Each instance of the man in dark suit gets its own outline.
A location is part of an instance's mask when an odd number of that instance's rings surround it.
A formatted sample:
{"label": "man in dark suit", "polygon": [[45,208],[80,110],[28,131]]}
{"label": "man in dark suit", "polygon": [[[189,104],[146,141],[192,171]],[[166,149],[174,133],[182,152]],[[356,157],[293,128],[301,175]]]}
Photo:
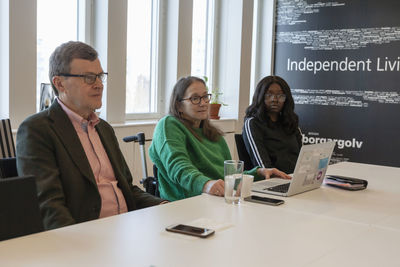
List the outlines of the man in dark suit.
{"label": "man in dark suit", "polygon": [[113,128],[105,121],[98,118],[94,111],[102,106],[103,82],[108,74],[103,71],[96,51],[88,45],[81,42],[68,42],[57,47],[50,58],[49,78],[57,97],[54,102],[48,109],[27,118],[18,129],[17,138],[17,166],[19,175],[32,174],[36,176],[39,202],[44,225],[47,230],[86,221],[118,214],[133,210],[160,204],[163,200],[146,193],[132,184],[132,177],[118,144]]}

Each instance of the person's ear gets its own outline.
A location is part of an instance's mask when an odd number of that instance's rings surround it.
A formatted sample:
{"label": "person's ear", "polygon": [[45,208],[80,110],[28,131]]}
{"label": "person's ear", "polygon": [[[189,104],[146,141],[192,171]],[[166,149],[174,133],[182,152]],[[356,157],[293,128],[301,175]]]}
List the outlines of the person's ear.
{"label": "person's ear", "polygon": [[176,105],[176,109],[177,109],[179,113],[183,113],[183,109],[182,104],[181,102],[177,102]]}
{"label": "person's ear", "polygon": [[52,81],[57,90],[59,94],[65,92],[65,88],[63,84],[63,80],[61,76],[54,76],[52,79]]}

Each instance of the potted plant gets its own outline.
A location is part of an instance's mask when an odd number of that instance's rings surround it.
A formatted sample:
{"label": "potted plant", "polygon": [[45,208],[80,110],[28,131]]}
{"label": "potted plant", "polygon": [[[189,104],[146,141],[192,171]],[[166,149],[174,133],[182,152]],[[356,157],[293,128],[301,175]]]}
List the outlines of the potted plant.
{"label": "potted plant", "polygon": [[[220,96],[224,93],[220,92],[220,88],[215,88],[210,92],[212,93],[209,110],[209,118],[218,120],[220,118],[219,113],[219,112],[221,105],[227,106],[220,100]],[[209,91],[209,89],[207,85],[208,79],[205,75],[204,78],[204,79],[206,83],[207,90]]]}

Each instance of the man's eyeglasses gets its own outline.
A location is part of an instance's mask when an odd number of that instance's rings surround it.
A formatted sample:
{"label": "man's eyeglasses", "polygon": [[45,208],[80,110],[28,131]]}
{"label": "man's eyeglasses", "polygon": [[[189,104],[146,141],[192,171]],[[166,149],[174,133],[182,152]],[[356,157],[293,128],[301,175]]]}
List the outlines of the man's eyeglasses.
{"label": "man's eyeglasses", "polygon": [[83,78],[85,83],[90,85],[95,83],[97,78],[98,78],[103,82],[105,82],[107,78],[108,73],[92,74],[79,75],[77,74],[68,74],[62,73],[64,74],[60,74],[57,76],[70,77],[79,77]]}
{"label": "man's eyeglasses", "polygon": [[275,98],[276,97],[279,102],[285,102],[286,98],[286,95],[284,94],[280,94],[274,95],[276,94],[265,94],[265,99],[268,101],[273,101]]}
{"label": "man's eyeglasses", "polygon": [[203,99],[205,103],[209,103],[211,99],[212,94],[207,94],[203,96],[194,96],[187,98],[181,99],[180,101],[186,100],[190,100],[192,104],[197,105],[199,105],[200,104],[202,99]]}

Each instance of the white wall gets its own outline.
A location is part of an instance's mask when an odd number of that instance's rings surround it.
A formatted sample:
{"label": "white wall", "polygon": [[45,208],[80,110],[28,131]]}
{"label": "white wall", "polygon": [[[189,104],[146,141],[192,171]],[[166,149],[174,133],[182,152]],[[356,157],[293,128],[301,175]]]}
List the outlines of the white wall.
{"label": "white wall", "polygon": [[36,101],[32,101],[36,98],[36,12],[31,12],[36,9],[36,0],[16,0],[9,2],[9,70],[8,76],[9,90],[9,117],[12,118],[12,126],[17,126],[29,115],[36,109]]}
{"label": "white wall", "polygon": [[9,78],[8,80],[9,72],[9,37],[8,39],[9,33],[9,6],[8,1],[0,1],[0,114],[0,118],[5,118],[9,117],[9,90],[2,90],[1,88],[9,88]]}

